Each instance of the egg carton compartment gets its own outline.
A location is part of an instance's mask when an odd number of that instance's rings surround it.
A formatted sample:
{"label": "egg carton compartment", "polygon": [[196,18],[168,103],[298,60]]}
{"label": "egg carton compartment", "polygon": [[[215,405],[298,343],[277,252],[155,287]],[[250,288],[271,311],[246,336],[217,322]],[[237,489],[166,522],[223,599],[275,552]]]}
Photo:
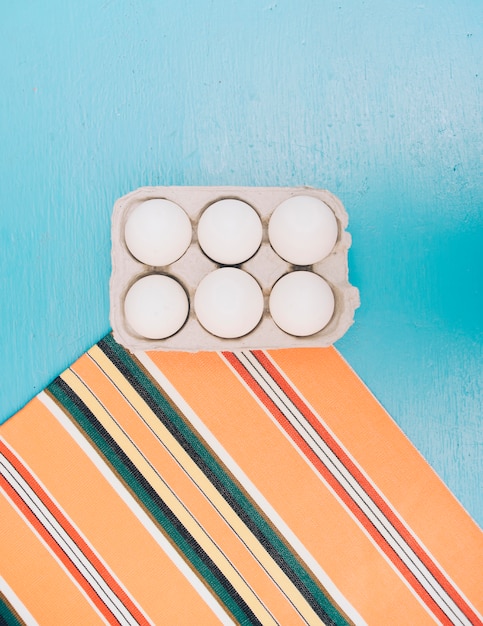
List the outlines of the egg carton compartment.
{"label": "egg carton compartment", "polygon": [[[112,218],[112,272],[110,282],[110,318],[115,340],[132,351],[143,350],[214,351],[252,349],[269,349],[299,347],[328,347],[339,339],[353,323],[354,312],[360,303],[358,290],[348,282],[348,250],[351,244],[351,235],[346,231],[348,215],[339,199],[328,191],[304,187],[288,188],[225,187],[142,187],[122,197],[115,203]],[[257,252],[246,261],[233,266],[250,274],[258,283],[263,294],[264,305],[261,320],[253,330],[238,338],[221,338],[207,331],[197,319],[194,306],[195,293],[201,281],[213,271],[227,265],[211,260],[199,246],[197,233],[199,220],[206,208],[218,201],[227,199],[241,200],[255,210],[262,222],[262,240]],[[271,245],[268,234],[268,223],[273,212],[281,203],[295,196],[312,196],[324,202],[333,212],[337,222],[337,238],[330,254],[320,261],[308,266],[294,265],[281,258]],[[192,232],[191,242],[182,256],[173,263],[157,266],[143,263],[134,257],[126,243],[125,230],[127,222],[133,211],[143,203],[154,199],[170,200],[183,209],[190,219]],[[269,297],[275,283],[286,274],[301,270],[311,272],[322,277],[330,286],[334,296],[334,311],[330,320],[322,330],[308,336],[297,336],[286,333],[273,321],[269,308]],[[161,339],[146,338],[135,332],[126,318],[125,301],[129,289],[141,278],[152,274],[169,276],[179,282],[188,297],[189,311],[184,325],[171,336]]]}

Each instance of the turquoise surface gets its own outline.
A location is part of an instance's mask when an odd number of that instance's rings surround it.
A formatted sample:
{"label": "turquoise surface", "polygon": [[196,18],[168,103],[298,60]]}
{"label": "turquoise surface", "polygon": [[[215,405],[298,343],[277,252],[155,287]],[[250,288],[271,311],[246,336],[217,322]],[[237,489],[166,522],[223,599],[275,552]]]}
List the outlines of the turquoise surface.
{"label": "turquoise surface", "polygon": [[26,1],[3,4],[0,28],[1,87],[0,102],[0,329],[0,418],[4,421],[109,329],[110,215],[115,199],[140,185],[311,185],[330,189],[341,198],[349,211],[354,245],[350,253],[351,281],[360,288],[362,304],[353,327],[336,346],[476,520],[483,524],[483,413],[483,233],[481,151],[482,7],[481,0],[382,1],[164,1]]}

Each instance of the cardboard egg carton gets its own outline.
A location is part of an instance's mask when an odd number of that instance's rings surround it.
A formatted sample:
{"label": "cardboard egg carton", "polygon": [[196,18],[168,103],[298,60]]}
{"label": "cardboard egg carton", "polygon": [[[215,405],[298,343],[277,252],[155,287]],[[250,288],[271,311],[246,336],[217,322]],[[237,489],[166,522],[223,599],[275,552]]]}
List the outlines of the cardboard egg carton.
{"label": "cardboard egg carton", "polygon": [[[114,206],[112,221],[112,271],[110,283],[110,318],[115,340],[132,351],[143,350],[212,351],[301,347],[327,347],[339,339],[353,323],[354,312],[360,303],[358,290],[348,283],[348,250],[351,244],[351,235],[346,231],[348,215],[339,199],[328,191],[304,187],[293,188],[233,187],[142,187],[117,200]],[[206,331],[197,320],[193,305],[195,291],[202,278],[222,265],[216,263],[207,257],[197,243],[197,224],[205,208],[217,201],[228,198],[233,198],[247,202],[258,214],[263,224],[263,237],[261,246],[254,256],[247,261],[236,266],[252,275],[262,288],[264,299],[264,312],[260,323],[247,335],[234,339],[219,338]],[[268,221],[273,211],[285,200],[295,195],[312,195],[325,202],[333,211],[338,223],[338,237],[332,252],[323,260],[307,268],[324,278],[332,288],[335,299],[335,309],[331,320],[320,332],[306,337],[298,337],[287,334],[274,323],[269,312],[268,301],[271,289],[278,279],[287,273],[301,268],[285,261],[273,250],[268,238]],[[155,198],[171,200],[185,210],[191,220],[193,233],[191,244],[184,255],[174,263],[161,267],[147,266],[133,257],[126,245],[124,235],[125,224],[130,214],[140,203]],[[183,286],[189,298],[190,308],[186,323],[177,333],[165,339],[154,340],[139,336],[129,326],[124,315],[124,301],[127,291],[139,278],[154,273],[164,274],[175,278]]]}

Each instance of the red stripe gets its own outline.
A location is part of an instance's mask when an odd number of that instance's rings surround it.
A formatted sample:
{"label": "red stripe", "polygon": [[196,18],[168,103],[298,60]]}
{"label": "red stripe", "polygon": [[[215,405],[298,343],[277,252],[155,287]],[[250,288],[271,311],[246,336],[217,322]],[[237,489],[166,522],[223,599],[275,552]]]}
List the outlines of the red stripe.
{"label": "red stripe", "polygon": [[390,545],[384,539],[366,516],[355,503],[350,496],[321,461],[315,453],[250,374],[232,353],[222,352],[228,361],[284,430],[296,444],[346,505],[393,564],[428,607],[443,624],[451,626],[453,623],[437,604],[413,574],[401,560]]}
{"label": "red stripe", "polygon": [[[89,546],[59,509],[16,455],[0,441],[0,450],[31,488],[83,553],[104,580],[140,625],[146,626],[150,624],[95,554]],[[93,593],[98,597],[96,592],[92,589]],[[78,573],[77,569],[74,564],[74,569]],[[91,584],[86,581],[91,589]],[[85,580],[83,576],[79,573],[83,580]],[[113,616],[116,623],[117,619]]]}
{"label": "red stripe", "polygon": [[257,360],[303,415],[357,481],[396,529],[400,535],[459,608],[473,624],[483,623],[474,612],[416,539],[404,525],[394,512],[324,426],[317,418],[293,388],[290,383],[279,371],[262,351],[257,350],[252,352]]}
{"label": "red stripe", "polygon": [[24,501],[10,485],[3,475],[0,475],[0,485],[11,500],[17,506],[24,516],[32,525],[46,542],[90,598],[110,624],[120,624],[114,616],[93,590],[89,583],[85,579],[78,571],[70,560],[63,551],[53,539],[29,508]]}

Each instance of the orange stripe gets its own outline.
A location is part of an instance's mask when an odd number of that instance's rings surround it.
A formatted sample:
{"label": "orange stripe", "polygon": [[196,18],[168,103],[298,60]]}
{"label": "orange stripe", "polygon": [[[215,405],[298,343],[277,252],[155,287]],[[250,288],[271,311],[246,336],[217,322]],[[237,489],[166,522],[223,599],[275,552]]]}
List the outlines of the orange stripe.
{"label": "orange stripe", "polygon": [[[259,386],[238,360],[233,353],[226,353],[225,357],[231,365],[238,373],[266,407],[301,451],[306,456],[363,526],[366,531],[398,570],[442,623],[451,626],[451,621],[405,564],[401,560],[396,553],[380,534],[371,522],[338,481],[321,461],[316,454],[278,408]],[[338,453],[343,452],[339,447]],[[315,427],[314,420],[310,420]]]}
{"label": "orange stripe", "polygon": [[299,614],[238,538],[171,455],[139,417],[122,395],[91,359],[82,358],[70,368],[75,371],[109,412],[114,415],[117,421],[170,487],[182,500],[185,505],[208,533],[252,588],[280,623],[295,624],[301,621]]}
{"label": "orange stripe", "polygon": [[148,624],[148,622],[110,573],[75,529],[31,474],[14,454],[0,440],[0,451],[18,472],[78,547],[94,567],[110,588],[122,602],[139,624]]}
{"label": "orange stripe", "polygon": [[422,625],[435,623],[357,525],[316,475],[309,469],[305,461],[242,385],[217,354],[209,353],[190,354],[153,352],[148,354],[206,425],[318,561],[341,592],[369,624],[408,623]]}
{"label": "orange stripe", "polygon": [[17,596],[36,621],[40,624],[71,624],[75,616],[75,623],[93,626],[104,623],[74,582],[68,577],[63,569],[26,523],[0,490],[0,514],[2,533],[0,544],[0,559],[2,575],[10,587],[15,590]]}
{"label": "orange stripe", "polygon": [[483,565],[483,535],[478,527],[387,413],[335,349],[325,349],[272,351],[270,355],[321,416],[335,434],[397,510],[452,579],[479,610],[483,611],[482,579]]}
{"label": "orange stripe", "polygon": [[[307,420],[323,440],[327,442],[336,455],[402,537],[407,544],[419,558],[424,565],[462,612],[474,623],[478,622],[478,617],[445,576],[426,552],[402,523],[393,510],[379,494],[343,449],[335,440],[294,390],[289,381],[282,376],[262,351],[255,351],[254,355]],[[394,563],[404,575],[426,600],[430,599],[432,607],[436,606],[428,594],[417,580],[402,563]],[[384,539],[378,542],[384,551],[393,550],[386,543]],[[388,554],[392,561],[392,555]],[[395,555],[396,559],[400,559]]]}
{"label": "orange stripe", "polygon": [[[18,452],[77,525],[107,564],[155,623],[191,623],[195,614],[197,624],[211,626],[217,622],[217,618],[203,600],[93,464],[65,430],[38,399],[34,399],[18,414],[2,426],[2,435]],[[75,623],[90,623],[77,619]]]}

